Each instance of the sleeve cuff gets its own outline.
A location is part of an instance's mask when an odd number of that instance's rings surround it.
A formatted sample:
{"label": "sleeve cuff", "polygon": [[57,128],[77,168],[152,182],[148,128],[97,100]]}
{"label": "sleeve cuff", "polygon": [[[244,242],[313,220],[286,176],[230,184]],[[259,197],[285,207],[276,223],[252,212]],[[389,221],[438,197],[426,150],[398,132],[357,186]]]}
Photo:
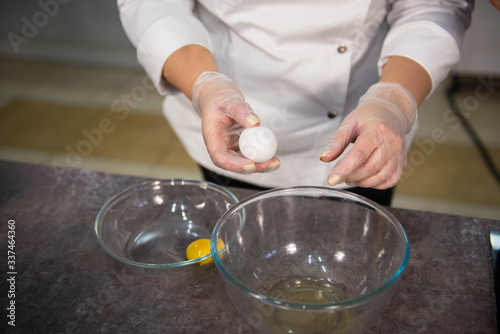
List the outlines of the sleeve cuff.
{"label": "sleeve cuff", "polygon": [[139,62],[153,82],[158,91],[162,95],[173,94],[179,91],[169,84],[162,76],[163,65],[169,56],[175,51],[184,46],[194,44],[201,45],[212,51],[210,38],[205,28],[199,20],[192,16],[184,15],[162,18],[151,25],[141,39],[137,48],[137,56]]}
{"label": "sleeve cuff", "polygon": [[428,72],[432,82],[432,87],[428,97],[446,77],[451,69],[460,60],[460,50],[454,38],[444,29],[437,24],[426,21],[419,21],[401,25],[393,31],[389,31],[383,46],[378,64],[379,75],[390,56],[402,56],[413,60],[419,64]]}

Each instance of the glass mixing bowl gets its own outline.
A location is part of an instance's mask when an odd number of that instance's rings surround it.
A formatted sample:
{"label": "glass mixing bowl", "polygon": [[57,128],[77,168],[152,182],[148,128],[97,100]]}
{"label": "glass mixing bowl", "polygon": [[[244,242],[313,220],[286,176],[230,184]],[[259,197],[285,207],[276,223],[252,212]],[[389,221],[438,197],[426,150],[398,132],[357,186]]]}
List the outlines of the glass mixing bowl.
{"label": "glass mixing bowl", "polygon": [[[405,231],[393,215],[377,204],[360,196],[329,188],[313,187],[296,187],[262,192],[245,199],[229,209],[218,222],[212,234],[212,254],[229,296],[238,312],[249,324],[262,333],[362,333],[380,316],[404,270],[409,256],[409,244]],[[227,247],[218,253],[214,246],[220,238]]]}
{"label": "glass mixing bowl", "polygon": [[210,253],[198,258],[190,260],[186,260],[186,249],[192,241],[205,238],[209,239],[218,219],[233,205],[239,201],[229,190],[209,182],[189,179],[167,179],[159,181],[148,181],[133,187],[124,190],[113,197],[102,207],[95,220],[95,232],[100,244],[108,254],[125,263],[139,267],[152,268],[176,268],[194,264],[211,257]]}

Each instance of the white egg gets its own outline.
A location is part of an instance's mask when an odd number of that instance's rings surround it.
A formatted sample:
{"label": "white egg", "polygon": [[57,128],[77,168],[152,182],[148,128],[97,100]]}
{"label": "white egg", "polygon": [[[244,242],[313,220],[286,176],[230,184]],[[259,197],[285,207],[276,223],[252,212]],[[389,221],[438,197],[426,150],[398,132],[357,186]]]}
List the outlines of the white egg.
{"label": "white egg", "polygon": [[242,154],[249,159],[256,162],[265,162],[271,159],[276,154],[278,146],[278,143],[275,135],[271,129],[265,126],[260,126],[246,129],[241,133],[239,140],[239,147]]}

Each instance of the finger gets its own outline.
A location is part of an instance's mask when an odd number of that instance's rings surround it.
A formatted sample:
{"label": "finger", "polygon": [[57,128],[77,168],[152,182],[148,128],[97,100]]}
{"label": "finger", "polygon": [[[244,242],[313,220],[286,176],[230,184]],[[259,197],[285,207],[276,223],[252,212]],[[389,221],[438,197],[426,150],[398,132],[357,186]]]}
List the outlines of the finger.
{"label": "finger", "polygon": [[234,172],[245,174],[250,174],[256,172],[264,173],[273,171],[279,168],[281,163],[277,157],[275,157],[263,163],[257,163],[242,156],[240,152],[235,150],[236,146],[231,144],[231,140],[228,136],[218,135],[218,131],[213,131],[208,135],[207,135],[205,140],[208,152],[214,164],[219,167]]}
{"label": "finger", "polygon": [[242,174],[251,174],[256,172],[256,167],[255,163],[247,159],[237,156],[233,155],[228,152],[224,152],[220,151],[221,152],[215,152],[210,155],[214,164],[218,167],[226,170]]}
{"label": "finger", "polygon": [[362,135],[359,136],[350,150],[335,166],[330,173],[328,179],[328,183],[333,186],[342,182],[346,179],[361,166],[365,163],[368,158],[377,147],[372,135]]}
{"label": "finger", "polygon": [[[380,138],[377,142],[377,148],[362,166],[348,177],[345,181],[351,183],[356,183],[357,185],[374,187],[379,185],[380,183],[385,182],[394,175],[394,171],[390,171],[390,174],[386,175],[383,173],[387,173],[384,167],[391,165],[396,169],[400,163],[404,166],[405,162],[404,157],[406,156],[406,152],[404,144],[400,137],[389,133],[375,137]],[[383,175],[384,180],[380,182],[380,175]],[[370,179],[371,177],[378,175],[378,178]],[[365,180],[365,183],[360,184],[360,180]],[[370,185],[366,180],[368,179],[372,180],[371,181]]]}
{"label": "finger", "polygon": [[220,148],[216,145],[207,145],[207,148],[212,161],[217,167],[230,171],[243,174],[253,174],[256,170],[256,164],[252,161],[243,157],[237,155],[228,150],[224,150],[224,148]]}
{"label": "finger", "polygon": [[357,133],[356,128],[355,122],[347,122],[340,127],[337,131],[332,139],[327,145],[324,149],[320,156],[320,159],[325,162],[330,162],[339,157],[342,153],[347,147],[354,139]]}
{"label": "finger", "polygon": [[381,190],[390,188],[396,186],[402,177],[405,166],[405,165],[404,161],[403,163],[399,162],[398,165],[396,172],[392,173],[392,176],[385,182],[378,185],[374,187]]}
{"label": "finger", "polygon": [[367,187],[371,187],[377,189],[386,189],[395,186],[399,181],[402,176],[406,163],[406,156],[407,158],[406,150],[403,145],[403,147],[399,149],[397,154],[390,156],[385,166],[375,175],[366,179],[362,182],[358,182],[359,186]]}
{"label": "finger", "polygon": [[378,185],[372,188],[374,188],[379,190],[383,190],[388,189],[397,185],[400,179],[401,175],[397,176],[394,174],[390,179],[385,182]]}
{"label": "finger", "polygon": [[367,178],[353,182],[349,182],[350,185],[353,185],[365,188],[374,188],[381,184],[386,182],[390,176],[385,174],[389,172],[387,171],[393,170],[393,166],[391,166],[390,162],[387,162],[376,174],[372,175]]}
{"label": "finger", "polygon": [[372,153],[368,158],[363,165],[362,165],[355,171],[345,179],[345,182],[351,183],[355,183],[362,180],[366,179],[372,176],[377,174],[381,168],[385,165],[388,159],[388,155],[386,151],[378,147]]}
{"label": "finger", "polygon": [[256,172],[267,173],[267,172],[271,172],[279,168],[281,164],[281,163],[277,157],[273,157],[273,158],[266,162],[262,163],[256,163]]}
{"label": "finger", "polygon": [[225,103],[220,106],[220,108],[223,112],[234,120],[238,123],[247,128],[256,126],[260,124],[260,118],[254,113],[249,104],[243,101],[238,101],[240,102]]}
{"label": "finger", "polygon": [[227,170],[239,173],[250,174],[256,171],[256,166],[254,162],[239,155],[233,150],[230,149],[231,139],[224,131],[224,127],[221,125],[213,125],[208,131],[205,127],[203,137],[209,154],[214,164],[218,167]]}
{"label": "finger", "polygon": [[225,152],[214,152],[210,155],[215,165],[221,168],[238,173],[243,174],[251,174],[255,172],[260,173],[264,173],[271,172],[279,168],[281,164],[278,158],[274,157],[268,161],[263,163],[256,163],[250,160],[245,158],[238,153],[231,150]]}
{"label": "finger", "polygon": [[389,188],[397,184],[397,180],[398,181],[402,174],[402,169],[398,161],[398,157],[393,158],[388,160],[384,166],[374,175],[362,180],[355,182],[354,185],[366,188],[385,189]]}
{"label": "finger", "polygon": [[[275,170],[279,168],[280,164],[281,164],[279,160],[276,156],[272,157],[272,158],[265,162],[259,163],[254,162],[256,167],[256,172],[262,172],[260,173],[270,172]],[[240,150],[239,145],[239,134],[238,134],[231,140],[230,141],[229,150],[232,154],[237,156],[244,157]],[[238,132],[241,133],[241,131]]]}

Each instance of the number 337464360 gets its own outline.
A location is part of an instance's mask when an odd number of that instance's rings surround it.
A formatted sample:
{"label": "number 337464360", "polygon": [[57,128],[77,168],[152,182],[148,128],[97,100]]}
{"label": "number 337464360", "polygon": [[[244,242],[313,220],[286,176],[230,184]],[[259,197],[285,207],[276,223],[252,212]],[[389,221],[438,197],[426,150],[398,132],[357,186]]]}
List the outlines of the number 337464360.
{"label": "number 337464360", "polygon": [[[9,228],[8,233],[8,249],[11,251],[14,251],[15,247],[15,225],[11,223],[13,221],[9,221],[8,228]],[[11,254],[10,252],[8,253]]]}

